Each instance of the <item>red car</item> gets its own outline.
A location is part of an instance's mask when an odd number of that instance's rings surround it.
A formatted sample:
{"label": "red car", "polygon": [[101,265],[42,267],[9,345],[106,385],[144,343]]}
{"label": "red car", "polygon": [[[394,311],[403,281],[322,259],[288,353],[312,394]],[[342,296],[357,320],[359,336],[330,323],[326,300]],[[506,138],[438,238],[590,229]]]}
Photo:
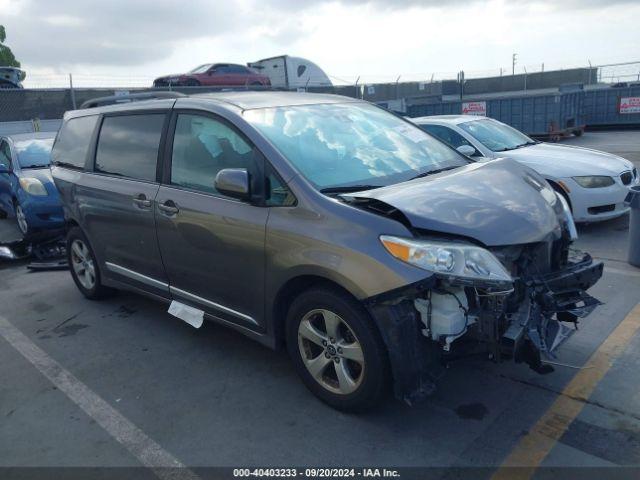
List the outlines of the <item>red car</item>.
{"label": "red car", "polygon": [[203,64],[184,74],[177,74],[160,77],[154,80],[153,87],[178,86],[244,86],[248,85],[259,86],[270,86],[270,81],[268,76],[262,75],[251,69],[243,65],[222,63],[214,64]]}

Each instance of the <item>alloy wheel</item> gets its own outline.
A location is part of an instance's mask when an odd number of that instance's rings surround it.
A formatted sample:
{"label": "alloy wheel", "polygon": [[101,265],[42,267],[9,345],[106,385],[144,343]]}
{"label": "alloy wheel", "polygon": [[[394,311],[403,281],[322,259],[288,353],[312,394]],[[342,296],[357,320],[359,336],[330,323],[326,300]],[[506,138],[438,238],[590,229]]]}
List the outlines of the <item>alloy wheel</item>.
{"label": "alloy wheel", "polygon": [[27,234],[29,228],[25,213],[20,205],[16,205],[15,212],[17,223],[19,228],[23,235]]}
{"label": "alloy wheel", "polygon": [[96,280],[95,266],[90,252],[86,244],[82,241],[76,238],[71,245],[71,260],[72,266],[78,280],[85,289],[90,290],[95,286]]}
{"label": "alloy wheel", "polygon": [[298,344],[301,357],[306,368],[313,378],[323,387],[333,393],[346,395],[355,392],[362,382],[365,370],[365,362],[362,348],[360,343],[346,321],[335,313],[325,309],[316,309],[307,313],[300,322],[298,329]]}

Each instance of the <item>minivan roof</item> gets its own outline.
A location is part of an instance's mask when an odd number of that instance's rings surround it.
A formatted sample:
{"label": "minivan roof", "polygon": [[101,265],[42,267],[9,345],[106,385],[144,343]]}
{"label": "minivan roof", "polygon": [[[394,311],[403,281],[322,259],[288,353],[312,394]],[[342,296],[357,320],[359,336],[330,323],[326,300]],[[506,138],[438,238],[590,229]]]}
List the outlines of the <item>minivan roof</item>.
{"label": "minivan roof", "polygon": [[231,91],[225,92],[204,93],[180,96],[176,98],[162,98],[130,102],[126,102],[72,111],[68,111],[65,115],[66,118],[80,116],[97,114],[106,112],[144,109],[151,106],[168,107],[178,100],[190,99],[191,103],[202,99],[204,105],[212,101],[219,105],[224,104],[243,110],[288,106],[294,106],[318,104],[355,103],[363,101],[361,100],[338,95],[295,92],[273,91]]}
{"label": "minivan roof", "polygon": [[307,105],[316,104],[330,104],[350,102],[359,102],[360,100],[339,95],[296,92],[290,92],[270,91],[266,92],[254,91],[237,91],[233,92],[221,92],[200,94],[192,95],[191,98],[200,98],[214,100],[232,105],[243,110],[287,106]]}

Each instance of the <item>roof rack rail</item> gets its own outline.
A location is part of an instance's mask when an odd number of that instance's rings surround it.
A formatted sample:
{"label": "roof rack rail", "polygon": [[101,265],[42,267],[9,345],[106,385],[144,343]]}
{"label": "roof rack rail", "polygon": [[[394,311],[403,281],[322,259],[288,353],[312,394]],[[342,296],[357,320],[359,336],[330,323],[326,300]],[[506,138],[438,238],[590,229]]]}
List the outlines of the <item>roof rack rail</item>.
{"label": "roof rack rail", "polygon": [[171,92],[161,91],[159,92],[147,92],[135,93],[124,95],[116,95],[94,98],[86,101],[81,104],[80,109],[92,108],[109,105],[120,103],[124,103],[155,99],[166,99],[184,97],[187,95],[177,92]]}

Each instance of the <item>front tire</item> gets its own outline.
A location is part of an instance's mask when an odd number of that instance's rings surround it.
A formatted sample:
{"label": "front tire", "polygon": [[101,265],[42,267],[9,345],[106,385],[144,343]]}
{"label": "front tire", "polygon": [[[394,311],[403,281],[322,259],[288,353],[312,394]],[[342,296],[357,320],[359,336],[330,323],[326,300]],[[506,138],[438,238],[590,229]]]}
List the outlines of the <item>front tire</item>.
{"label": "front tire", "polygon": [[321,400],[334,408],[344,411],[361,411],[375,406],[387,391],[390,376],[386,349],[378,332],[366,310],[356,301],[347,294],[336,289],[314,288],[303,293],[293,301],[287,316],[287,349],[297,371],[306,386]]}
{"label": "front tire", "polygon": [[16,221],[18,227],[20,231],[25,239],[31,233],[27,218],[23,208],[16,200],[14,203],[14,209]]}
{"label": "front tire", "polygon": [[80,291],[87,299],[96,300],[105,298],[113,294],[115,290],[103,285],[101,281],[101,275],[98,263],[89,242],[79,227],[73,227],[68,234],[66,248],[69,267],[73,280]]}

